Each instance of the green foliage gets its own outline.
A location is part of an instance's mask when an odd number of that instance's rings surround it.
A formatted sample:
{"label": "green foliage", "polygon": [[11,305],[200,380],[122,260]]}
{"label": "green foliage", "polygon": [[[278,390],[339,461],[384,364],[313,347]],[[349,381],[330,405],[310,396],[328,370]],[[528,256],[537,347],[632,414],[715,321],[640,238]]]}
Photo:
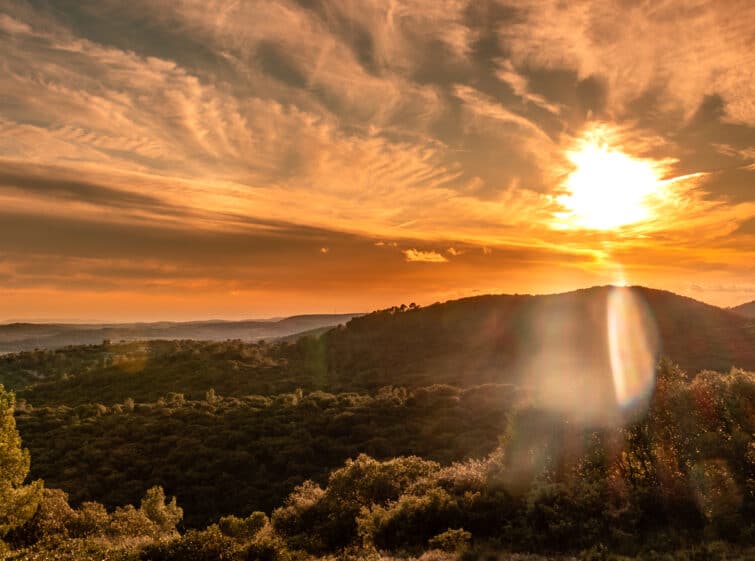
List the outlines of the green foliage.
{"label": "green foliage", "polygon": [[[755,375],[735,369],[723,374],[706,370],[692,378],[671,363],[662,363],[647,408],[612,426],[586,426],[540,405],[536,396],[508,385],[492,383],[518,335],[502,328],[501,310],[487,316],[484,325],[470,319],[466,306],[397,308],[355,320],[349,327],[294,343],[251,345],[240,343],[153,342],[24,355],[1,359],[0,373],[21,381],[28,366],[33,372],[16,415],[19,431],[32,451],[32,475],[62,489],[42,492],[5,538],[18,559],[47,559],[53,550],[62,559],[267,559],[285,561],[321,554],[346,559],[427,553],[427,559],[473,558],[502,550],[567,554],[591,561],[682,559],[692,561],[735,559],[743,545],[755,542]],[[11,416],[6,414],[2,432],[11,446],[8,464],[25,473],[14,484],[23,488],[29,466]],[[180,536],[177,527],[183,513],[184,506],[189,531]],[[483,328],[494,334],[495,342],[475,340]],[[420,334],[429,317],[438,322],[432,333]],[[522,312],[526,297],[505,310]],[[162,486],[179,499],[167,500]]]}
{"label": "green foliage", "polygon": [[185,510],[185,524],[199,528],[229,513],[242,517],[256,510],[273,511],[293,488],[308,478],[324,486],[331,471],[363,451],[378,459],[414,454],[443,463],[489,454],[497,445],[499,433],[505,429],[509,406],[518,394],[508,385],[493,385],[464,389],[435,386],[413,390],[393,387],[381,388],[374,396],[352,393],[333,394],[321,391],[261,396],[228,397],[215,395],[212,401],[134,403],[128,408],[108,407],[105,414],[86,414],[67,407],[36,407],[18,414],[18,426],[33,455],[32,475],[70,493],[72,504],[96,500],[112,509],[118,505],[138,503],[147,488],[158,484],[174,495]]}
{"label": "green foliage", "polygon": [[102,504],[91,501],[83,503],[76,511],[74,516],[71,520],[69,527],[69,531],[73,536],[83,538],[115,533],[122,535],[129,535],[129,531],[124,528],[121,532],[111,530],[111,518],[106,509]]}
{"label": "green foliage", "polygon": [[398,498],[410,485],[438,468],[438,464],[415,457],[398,458],[384,462],[379,462],[365,455],[361,455],[356,459],[347,461],[344,467],[332,472],[324,491],[309,481],[298,488],[289,498],[286,506],[275,510],[272,517],[274,527],[298,547],[302,547],[311,551],[331,550],[351,544],[357,538],[357,518],[362,509],[375,505],[383,505]]}
{"label": "green foliage", "polygon": [[12,382],[20,397],[37,406],[74,406],[98,403],[110,406],[131,399],[142,402],[164,399],[167,405],[174,405],[182,399],[202,399],[211,387],[219,394],[235,396],[289,392],[300,386],[315,390],[315,379],[300,368],[294,345],[285,344],[269,345],[236,341],[214,342],[184,341],[150,341],[66,348],[53,351],[35,351],[0,356],[0,379]]}
{"label": "green foliage", "polygon": [[283,538],[275,532],[271,525],[266,525],[247,546],[246,551],[246,559],[258,561],[299,561],[308,557],[302,553],[290,549]]}
{"label": "green foliage", "polygon": [[145,561],[244,561],[248,560],[271,561],[292,561],[299,556],[289,550],[283,540],[272,529],[266,517],[261,513],[256,513],[244,520],[224,517],[221,525],[212,525],[202,531],[190,530],[182,536],[171,540],[149,544],[142,549],[140,560]]}
{"label": "green foliage", "polygon": [[67,494],[58,489],[49,489],[44,489],[35,514],[23,525],[13,530],[8,536],[9,541],[17,545],[28,545],[42,541],[65,539],[72,535],[71,529],[75,523],[77,513],[69,506]]}
{"label": "green foliage", "polygon": [[84,503],[78,510],[70,507],[66,494],[59,490],[45,490],[36,512],[31,519],[8,535],[9,543],[20,552],[17,559],[47,559],[50,552],[55,552],[55,559],[68,560],[96,560],[101,559],[137,561],[140,547],[177,538],[175,526],[180,517],[180,510],[175,503],[175,499],[166,502],[162,488],[153,488],[148,491],[139,510],[130,505],[119,507],[109,514],[102,504],[91,502]]}
{"label": "green foliage", "polygon": [[[116,537],[129,536],[136,537],[143,536],[159,538],[176,535],[176,526],[182,517],[184,511],[178,506],[175,496],[168,502],[162,487],[156,486],[148,489],[138,510],[131,505],[117,508],[109,517],[107,528],[108,535]],[[101,505],[94,509],[90,506],[89,510],[100,510]]]}
{"label": "green foliage", "polygon": [[61,541],[41,543],[31,547],[19,550],[11,551],[6,558],[0,557],[9,561],[138,561],[138,550],[133,543],[121,544],[95,539],[69,539]]}
{"label": "green foliage", "polygon": [[21,439],[16,427],[14,412],[15,398],[13,394],[5,391],[4,387],[0,384],[0,539],[10,531],[22,525],[33,516],[36,511],[42,495],[42,481],[36,481],[28,485],[24,484],[29,471],[30,459],[29,452],[21,448]]}

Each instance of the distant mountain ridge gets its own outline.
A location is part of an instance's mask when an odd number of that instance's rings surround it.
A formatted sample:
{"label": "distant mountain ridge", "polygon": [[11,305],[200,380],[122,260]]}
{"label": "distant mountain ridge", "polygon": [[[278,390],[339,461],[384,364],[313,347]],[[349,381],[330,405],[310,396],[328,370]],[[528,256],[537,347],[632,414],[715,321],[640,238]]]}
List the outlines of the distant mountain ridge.
{"label": "distant mountain ridge", "polygon": [[237,339],[252,341],[294,336],[298,333],[332,327],[345,322],[360,314],[340,314],[298,315],[285,318],[235,321],[215,320],[175,322],[80,324],[76,323],[13,323],[0,325],[0,352],[14,352],[39,348],[53,349],[73,345],[100,344],[103,340],[120,341],[167,339],[189,339],[215,341]]}
{"label": "distant mountain ridge", "polygon": [[731,308],[732,311],[737,313],[751,318],[755,318],[755,301],[747,303]]}

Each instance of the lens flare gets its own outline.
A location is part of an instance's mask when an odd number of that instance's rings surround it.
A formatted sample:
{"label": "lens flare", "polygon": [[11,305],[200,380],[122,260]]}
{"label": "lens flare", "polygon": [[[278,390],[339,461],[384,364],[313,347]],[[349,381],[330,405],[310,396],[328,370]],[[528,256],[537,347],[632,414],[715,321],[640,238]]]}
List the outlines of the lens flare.
{"label": "lens flare", "polygon": [[656,362],[659,349],[659,339],[657,329],[651,314],[641,297],[629,288],[614,287],[609,293],[607,307],[608,351],[616,401],[622,409],[627,410],[638,406],[646,400],[654,387]]}

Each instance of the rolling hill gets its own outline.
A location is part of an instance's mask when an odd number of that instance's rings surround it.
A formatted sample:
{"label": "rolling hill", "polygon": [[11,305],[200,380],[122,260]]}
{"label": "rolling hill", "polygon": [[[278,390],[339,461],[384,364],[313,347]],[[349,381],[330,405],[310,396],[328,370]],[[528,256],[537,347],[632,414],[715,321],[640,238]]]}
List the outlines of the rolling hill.
{"label": "rolling hill", "polygon": [[[330,471],[363,451],[380,460],[415,454],[447,465],[494,452],[517,412],[538,403],[530,414],[539,429],[533,434],[549,434],[552,423],[566,413],[571,427],[609,427],[617,408],[612,376],[617,358],[634,374],[642,340],[656,351],[643,366],[651,376],[656,359],[664,354],[683,367],[687,375],[683,388],[699,370],[755,369],[755,332],[751,318],[670,293],[643,288],[596,287],[569,293],[544,296],[518,295],[481,296],[420,307],[397,307],[357,317],[329,331],[265,342],[168,340],[119,342],[16,353],[0,357],[0,382],[16,391],[18,428],[32,455],[32,476],[71,494],[72,503],[97,500],[109,507],[137,501],[151,485],[161,485],[185,507],[187,525],[200,527],[228,512],[243,515],[280,505],[295,486],[310,478],[324,485]],[[700,379],[716,392],[718,381],[748,401],[751,374],[722,375],[712,371]],[[658,368],[658,375],[685,376],[668,363]],[[686,396],[678,405],[684,416],[690,410]],[[571,422],[577,412],[585,423]]]}
{"label": "rolling hill", "polygon": [[560,374],[592,375],[602,380],[610,369],[610,321],[619,329],[614,338],[619,347],[643,329],[650,340],[655,341],[656,355],[668,357],[691,374],[706,369],[726,371],[733,367],[755,369],[755,328],[753,321],[736,313],[669,292],[639,287],[625,288],[596,287],[569,293],[542,296],[522,295],[496,295],[468,298],[415,309],[390,309],[352,319],[346,326],[326,333],[329,373],[336,379],[348,375],[350,383],[358,382],[372,388],[393,383],[424,385],[431,383],[475,384],[506,381],[526,383],[530,377],[545,370]]}
{"label": "rolling hill", "polygon": [[[581,388],[600,399],[613,394],[611,340],[615,351],[624,353],[637,343],[639,335],[648,339],[655,352],[642,367],[649,371],[659,356],[668,357],[691,375],[705,369],[727,371],[733,367],[755,370],[755,328],[753,321],[738,314],[668,292],[641,288],[596,287],[569,293],[544,296],[502,295],[468,298],[420,308],[392,308],[353,318],[347,323],[323,333],[265,344],[182,341],[130,342],[6,356],[0,359],[0,383],[19,391],[19,396],[34,404],[116,403],[128,398],[150,402],[169,392],[180,392],[199,400],[210,387],[227,396],[289,392],[297,388],[338,392],[374,392],[385,386],[422,387],[441,383],[465,388],[488,383],[560,388],[579,393]],[[569,398],[567,394],[556,394],[554,400]]]}

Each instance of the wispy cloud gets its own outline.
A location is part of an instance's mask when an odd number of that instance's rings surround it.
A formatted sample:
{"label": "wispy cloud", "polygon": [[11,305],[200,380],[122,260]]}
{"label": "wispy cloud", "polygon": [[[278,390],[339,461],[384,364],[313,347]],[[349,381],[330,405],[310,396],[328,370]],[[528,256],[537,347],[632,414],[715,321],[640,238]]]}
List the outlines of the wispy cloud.
{"label": "wispy cloud", "polygon": [[456,85],[454,89],[454,94],[465,103],[465,104],[474,114],[493,119],[505,123],[509,123],[537,136],[542,140],[549,144],[550,139],[546,133],[537,125],[532,121],[514,112],[509,110],[489,97],[477,91],[472,87],[464,85]]}
{"label": "wispy cloud", "polygon": [[526,101],[542,108],[552,113],[556,114],[560,113],[561,107],[554,103],[549,102],[544,96],[531,92],[527,78],[521,74],[517,72],[514,66],[510,60],[506,59],[501,62],[500,67],[497,73],[497,77],[511,88],[514,94]]}
{"label": "wispy cloud", "polygon": [[[721,270],[740,285],[753,251],[750,222],[755,215],[752,152],[755,141],[750,20],[754,9],[747,1],[645,4],[538,1],[469,2],[464,0],[264,2],[108,0],[70,5],[64,17],[43,3],[5,3],[0,6],[0,203],[4,217],[0,290],[83,290],[87,284],[113,291],[138,283],[143,295],[172,286],[243,295],[251,301],[280,287],[293,293],[297,269],[309,271],[300,290],[311,290],[311,278],[340,293],[350,281],[365,302],[391,304],[385,291],[371,300],[366,287],[380,274],[434,295],[447,294],[463,280],[481,290],[502,290],[524,282],[541,266],[559,272],[547,276],[554,289],[599,279],[598,260],[619,260],[638,275],[637,282],[710,269],[704,282],[723,284]],[[616,131],[609,141],[632,156],[664,164],[667,198],[652,201],[654,219],[613,232],[555,231],[552,227],[570,165],[565,153],[584,131],[602,121]],[[25,262],[49,263],[47,275]],[[411,265],[417,262],[446,263],[438,268]],[[22,307],[35,298],[15,300]]]}
{"label": "wispy cloud", "polygon": [[670,1],[637,5],[618,1],[606,2],[573,2],[566,5],[555,0],[525,0],[512,2],[520,12],[520,19],[500,29],[501,38],[511,50],[513,61],[518,64],[556,69],[573,69],[581,78],[597,76],[606,81],[611,111],[617,114],[628,112],[632,103],[650,92],[660,97],[661,108],[668,110],[680,109],[688,117],[692,115],[706,95],[719,94],[727,101],[727,119],[755,125],[754,87],[751,72],[754,63],[750,22],[755,16],[755,5],[744,0],[723,3],[708,1],[687,4]]}

